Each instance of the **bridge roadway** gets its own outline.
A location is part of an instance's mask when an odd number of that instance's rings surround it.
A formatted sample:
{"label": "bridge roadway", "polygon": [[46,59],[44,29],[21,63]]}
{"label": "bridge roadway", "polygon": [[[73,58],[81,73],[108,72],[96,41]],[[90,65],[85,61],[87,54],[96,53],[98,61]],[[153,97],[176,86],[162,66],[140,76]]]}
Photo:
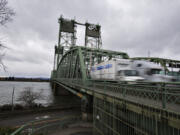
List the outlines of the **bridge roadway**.
{"label": "bridge roadway", "polygon": [[[176,83],[167,85],[166,87],[164,86],[165,91],[163,91],[163,87],[160,87],[164,84],[163,83],[159,85],[154,84],[150,85],[147,85],[147,83],[140,83],[134,84],[136,83],[131,82],[131,84],[121,84],[113,82],[101,81],[96,82],[95,80],[91,80],[84,85],[82,81],[80,80],[62,79],[58,79],[54,81],[65,87],[68,87],[79,91],[79,93],[85,93],[91,95],[95,93],[99,93],[112,97],[120,99],[122,99],[136,103],[138,103],[150,106],[155,108],[159,108],[174,112],[180,113],[180,84]],[[163,99],[163,95],[164,97],[166,99]]]}
{"label": "bridge roadway", "polygon": [[140,82],[136,83],[132,82],[125,83],[123,82],[119,83],[103,81],[91,80],[90,79],[85,81],[76,79],[68,79],[66,78],[56,79],[51,80],[56,84],[62,86],[71,92],[82,98],[90,96],[93,97],[93,112],[94,134],[118,134],[116,135],[125,134],[138,134],[149,135],[153,134],[158,135],[180,135],[180,84],[176,83],[150,83]]}

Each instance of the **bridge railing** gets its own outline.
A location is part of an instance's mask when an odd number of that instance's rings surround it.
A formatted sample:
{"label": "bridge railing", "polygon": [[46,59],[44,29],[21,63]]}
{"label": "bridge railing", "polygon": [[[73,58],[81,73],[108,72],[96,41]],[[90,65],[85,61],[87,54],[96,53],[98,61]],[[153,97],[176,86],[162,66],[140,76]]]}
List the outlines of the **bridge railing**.
{"label": "bridge railing", "polygon": [[[41,134],[45,135],[43,134],[49,135],[47,134],[52,133],[60,130],[65,126],[68,124],[70,124],[76,122],[78,120],[80,120],[81,116],[66,116],[68,117],[63,117],[60,119],[53,119],[49,120],[50,122],[51,123],[46,123],[45,119],[35,120],[36,121],[31,121],[25,124],[20,127],[15,131],[12,133],[10,134],[13,135],[30,135]],[[36,126],[39,124],[41,124],[41,126]],[[43,124],[44,123],[46,124]]]}
{"label": "bridge railing", "polygon": [[167,104],[180,104],[180,90],[179,88],[169,87],[168,85],[162,84],[156,86],[147,84],[139,84],[141,85],[133,84],[126,84],[112,85],[108,85],[104,83],[103,84],[96,84],[95,87],[98,88],[106,90],[104,91],[112,92],[115,94],[113,95],[120,94],[122,95],[120,97],[133,100],[140,101],[138,102],[142,101],[142,103],[146,103],[144,102],[145,100],[148,105],[149,103],[148,99],[149,100],[151,100],[151,104],[160,106],[165,109],[166,108],[171,106],[167,106]]}
{"label": "bridge railing", "polygon": [[69,86],[75,86],[93,91],[100,92],[106,94],[110,96],[114,96],[118,98],[124,98],[128,100],[132,100],[132,101],[145,103],[149,105],[155,105],[164,109],[169,109],[174,108],[178,107],[179,112],[180,110],[180,106],[179,108],[180,102],[180,83],[174,83],[150,82],[116,82],[93,80],[90,79],[85,82],[79,79],[68,79],[62,78],[56,80],[58,81]]}

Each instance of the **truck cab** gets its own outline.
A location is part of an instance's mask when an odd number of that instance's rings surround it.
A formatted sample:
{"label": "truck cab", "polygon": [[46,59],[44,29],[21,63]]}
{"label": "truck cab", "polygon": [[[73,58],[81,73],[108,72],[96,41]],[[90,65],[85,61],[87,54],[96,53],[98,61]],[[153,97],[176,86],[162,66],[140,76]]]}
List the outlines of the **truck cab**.
{"label": "truck cab", "polygon": [[121,81],[142,81],[145,79],[143,77],[139,76],[138,71],[131,69],[122,69],[118,71],[117,74],[117,79]]}
{"label": "truck cab", "polygon": [[159,65],[152,62],[141,60],[136,60],[134,61],[133,62],[132,67],[138,71],[140,76],[144,77],[146,81],[155,82],[168,82],[172,81],[173,78],[167,75],[164,75],[160,73],[165,69],[163,67]]}

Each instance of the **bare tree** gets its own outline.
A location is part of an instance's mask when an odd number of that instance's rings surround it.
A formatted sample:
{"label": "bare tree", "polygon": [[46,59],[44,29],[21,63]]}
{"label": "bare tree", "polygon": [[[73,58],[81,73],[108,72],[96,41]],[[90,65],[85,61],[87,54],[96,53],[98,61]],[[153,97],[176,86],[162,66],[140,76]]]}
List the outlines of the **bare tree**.
{"label": "bare tree", "polygon": [[[8,1],[6,0],[0,0],[0,25],[5,25],[7,22],[12,21],[12,16],[16,15],[15,14],[14,10],[9,7],[8,6]],[[0,67],[5,69],[6,68],[3,63],[2,61],[4,54],[2,51],[5,47],[6,48],[2,43],[0,40]]]}
{"label": "bare tree", "polygon": [[32,91],[32,87],[27,87],[23,89],[25,90],[21,92],[17,100],[24,103],[25,105],[29,107],[33,107],[35,104],[35,100],[38,100],[43,99],[42,91],[38,92],[36,92]]}
{"label": "bare tree", "polygon": [[4,52],[3,54],[3,51],[6,47],[1,44],[1,41],[0,44],[0,68],[1,68],[5,69],[3,70],[6,71],[6,67],[3,62],[4,61],[2,61],[5,54]]}
{"label": "bare tree", "polygon": [[16,15],[15,14],[14,10],[7,6],[8,2],[7,0],[0,0],[0,24],[3,25],[12,20],[12,16]]}

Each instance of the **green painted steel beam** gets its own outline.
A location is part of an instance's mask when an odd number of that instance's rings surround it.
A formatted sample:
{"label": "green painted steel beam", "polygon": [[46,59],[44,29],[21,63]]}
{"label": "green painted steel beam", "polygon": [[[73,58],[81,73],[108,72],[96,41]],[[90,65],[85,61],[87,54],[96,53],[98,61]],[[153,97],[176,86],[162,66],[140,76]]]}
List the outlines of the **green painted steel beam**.
{"label": "green painted steel beam", "polygon": [[114,51],[99,49],[90,48],[86,47],[78,46],[74,46],[76,47],[71,47],[71,49],[64,54],[62,59],[61,60],[58,64],[58,68],[61,63],[63,59],[64,58],[70,53],[73,51],[78,51],[80,48],[82,56],[84,57],[84,53],[83,55],[84,51],[85,53],[89,52],[93,53],[91,54],[96,56],[94,57],[101,56],[110,56],[108,57],[112,56],[110,57],[117,56],[121,56],[123,58],[128,59],[129,57],[127,53]]}
{"label": "green painted steel beam", "polygon": [[[165,71],[169,71],[168,66],[170,68],[174,67],[175,68],[180,68],[180,61],[178,60],[167,59],[155,57],[135,57],[130,59],[135,60],[148,60],[148,61],[161,64],[162,68],[163,66]],[[176,65],[174,66],[170,66],[171,63],[171,65],[174,64]],[[170,64],[168,65],[166,64]]]}
{"label": "green painted steel beam", "polygon": [[86,68],[84,62],[84,58],[82,54],[81,48],[78,48],[78,54],[79,56],[81,69],[82,77],[83,82],[85,83],[86,79],[87,81]]}
{"label": "green painted steel beam", "polygon": [[125,57],[123,58],[129,58],[128,54],[124,52],[113,51],[111,50],[97,49],[85,47],[81,47],[82,50],[91,51],[93,51],[95,53],[101,53],[108,54],[121,55]]}
{"label": "green painted steel beam", "polygon": [[63,87],[68,90],[68,91],[81,98],[86,99],[86,97],[82,94],[71,88],[66,86],[67,85],[62,85],[64,84],[57,82],[59,81],[55,81],[55,82]]}
{"label": "green painted steel beam", "polygon": [[73,50],[75,50],[79,48],[81,48],[82,51],[92,52],[97,54],[110,55],[110,54],[113,55],[121,55],[125,58],[129,58],[128,54],[124,52],[113,51],[109,50],[99,49],[90,48],[81,46],[76,46],[74,47],[70,47],[72,48],[68,51],[67,51],[65,55],[67,55],[67,53],[69,53]]}
{"label": "green painted steel beam", "polygon": [[161,63],[159,62],[172,63],[179,63],[180,65],[180,61],[178,60],[167,59],[163,58],[153,57],[135,57],[130,59],[137,60],[149,60],[153,62],[158,62]]}

